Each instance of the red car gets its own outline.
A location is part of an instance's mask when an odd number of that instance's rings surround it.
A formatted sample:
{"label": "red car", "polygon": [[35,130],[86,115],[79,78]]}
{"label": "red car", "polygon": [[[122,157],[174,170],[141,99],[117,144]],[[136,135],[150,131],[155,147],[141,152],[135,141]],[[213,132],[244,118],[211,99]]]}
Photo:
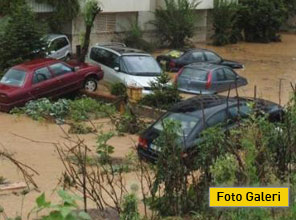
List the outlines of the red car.
{"label": "red car", "polygon": [[70,64],[54,59],[39,59],[33,61],[27,62],[13,67],[6,72],[0,82],[0,110],[8,112],[14,107],[22,106],[27,102],[33,99],[37,99],[43,97],[56,97],[85,88],[88,91],[95,91],[97,88],[97,81],[102,79],[104,74],[101,68],[97,66],[92,66],[84,63],[76,66],[75,63]]}

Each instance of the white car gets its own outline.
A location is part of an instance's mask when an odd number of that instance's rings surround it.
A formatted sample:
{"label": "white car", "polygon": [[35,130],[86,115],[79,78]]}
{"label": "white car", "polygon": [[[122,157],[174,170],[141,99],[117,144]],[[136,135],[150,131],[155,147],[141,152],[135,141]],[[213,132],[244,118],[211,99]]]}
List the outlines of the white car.
{"label": "white car", "polygon": [[47,53],[47,57],[50,58],[60,59],[69,60],[71,57],[72,50],[70,42],[67,36],[66,35],[54,34],[50,34],[46,36],[45,39],[47,42],[48,46],[46,49]]}
{"label": "white car", "polygon": [[143,95],[151,93],[151,87],[150,83],[155,81],[157,76],[162,75],[162,70],[156,60],[149,54],[139,50],[126,47],[123,45],[103,46],[97,45],[92,47],[87,57],[87,62],[92,63],[90,64],[100,65],[104,72],[104,81],[111,84],[118,83],[122,83],[126,86],[131,86],[138,87],[142,88]]}

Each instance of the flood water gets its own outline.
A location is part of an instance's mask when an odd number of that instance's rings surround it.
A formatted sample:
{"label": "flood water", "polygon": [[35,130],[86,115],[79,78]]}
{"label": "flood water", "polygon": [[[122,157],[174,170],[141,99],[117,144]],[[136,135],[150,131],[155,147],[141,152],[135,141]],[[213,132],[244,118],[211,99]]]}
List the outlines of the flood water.
{"label": "flood water", "polygon": [[[282,34],[282,42],[276,43],[263,44],[242,42],[237,44],[224,46],[225,47],[218,47],[206,44],[196,44],[196,47],[205,48],[215,51],[225,59],[235,60],[245,64],[245,70],[236,70],[240,75],[246,77],[249,83],[247,86],[238,89],[239,93],[239,96],[245,96],[254,97],[254,87],[257,86],[257,98],[264,98],[273,101],[277,103],[281,102],[282,105],[286,104],[289,100],[292,91],[290,83],[296,84],[296,34]],[[235,96],[236,94],[235,90],[231,90],[231,96]],[[280,79],[282,84],[280,91]],[[227,93],[221,93],[226,95]]]}

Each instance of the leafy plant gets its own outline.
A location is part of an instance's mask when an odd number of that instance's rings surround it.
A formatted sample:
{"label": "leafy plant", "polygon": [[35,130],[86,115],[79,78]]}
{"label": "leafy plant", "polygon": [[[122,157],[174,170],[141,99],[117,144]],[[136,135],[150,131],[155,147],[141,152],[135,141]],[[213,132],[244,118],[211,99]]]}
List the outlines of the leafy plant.
{"label": "leafy plant", "polygon": [[111,94],[117,96],[125,96],[123,97],[127,96],[126,92],[127,90],[126,86],[122,83],[115,83],[111,85]]}
{"label": "leafy plant", "polygon": [[114,151],[114,147],[106,143],[115,135],[113,132],[109,132],[107,133],[102,133],[97,136],[97,145],[96,150],[99,156],[101,164],[106,164],[111,162],[111,155]]}
{"label": "leafy plant", "polygon": [[73,134],[86,134],[94,132],[94,129],[93,128],[80,123],[71,123],[69,128],[68,133]]}
{"label": "leafy plant", "polygon": [[175,84],[171,84],[169,75],[166,73],[162,73],[161,75],[157,77],[156,82],[152,82],[151,84],[151,88],[153,92],[152,94],[149,94],[143,97],[139,104],[141,104],[158,108],[167,109],[168,109],[174,104],[181,100],[180,94]]}
{"label": "leafy plant", "polygon": [[150,52],[153,50],[153,45],[147,41],[143,38],[143,31],[139,25],[138,26],[138,22],[131,22],[129,29],[130,30],[125,31],[123,41],[126,45],[130,47],[135,48],[141,49],[145,51]]}
{"label": "leafy plant", "polygon": [[[28,6],[24,3],[20,4],[12,4],[13,7],[7,22],[3,29],[0,33],[0,72],[1,72],[10,67],[28,60],[30,60],[37,56],[37,55],[36,51],[42,51],[45,46],[45,42],[42,39],[44,31],[43,25],[39,24],[34,14]],[[44,54],[39,54],[38,56],[42,56]]]}
{"label": "leafy plant", "polygon": [[215,33],[212,37],[213,39],[213,44],[219,46],[221,46],[232,43],[236,43],[242,38],[241,34],[241,30],[238,25],[238,13],[240,5],[236,2],[224,0],[215,0],[214,2],[213,17],[213,25]]}
{"label": "leafy plant", "polygon": [[79,207],[76,201],[77,200],[81,200],[81,198],[70,194],[66,191],[62,190],[58,190],[58,194],[61,199],[60,203],[58,204],[52,204],[50,201],[46,201],[45,195],[43,192],[36,200],[36,204],[37,206],[32,210],[32,214],[33,213],[39,214],[41,211],[48,212],[50,213],[45,215],[41,216],[41,220],[70,220],[68,219],[75,220],[91,220],[90,216],[86,213],[82,211],[76,211],[80,208]]}
{"label": "leafy plant", "polygon": [[199,3],[195,0],[191,1],[187,0],[164,0],[165,7],[156,9],[155,13],[155,20],[151,22],[155,27],[160,38],[162,43],[167,43],[170,47],[175,48],[182,48],[185,44],[185,40],[189,38],[193,37],[194,33],[195,25],[197,19],[195,9]]}
{"label": "leafy plant", "polygon": [[132,193],[133,194],[126,195],[124,198],[122,206],[122,211],[120,216],[120,220],[140,220],[141,218],[138,209],[137,200],[136,195]]}

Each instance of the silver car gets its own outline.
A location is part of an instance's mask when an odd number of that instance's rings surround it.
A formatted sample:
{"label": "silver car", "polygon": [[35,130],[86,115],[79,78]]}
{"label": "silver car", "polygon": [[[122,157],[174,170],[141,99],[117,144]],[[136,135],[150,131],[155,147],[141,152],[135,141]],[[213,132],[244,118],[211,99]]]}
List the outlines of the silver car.
{"label": "silver car", "polygon": [[47,57],[50,58],[61,59],[68,60],[71,58],[72,50],[70,42],[67,36],[66,35],[54,34],[50,34],[45,37],[45,39],[48,44],[48,46],[46,50],[47,52]]}
{"label": "silver car", "polygon": [[239,76],[234,70],[229,67],[225,66],[212,64],[202,63],[191,64],[186,66],[180,70],[175,79],[179,91],[196,94],[214,94],[238,87],[244,86],[248,84],[247,80],[243,77]]}

